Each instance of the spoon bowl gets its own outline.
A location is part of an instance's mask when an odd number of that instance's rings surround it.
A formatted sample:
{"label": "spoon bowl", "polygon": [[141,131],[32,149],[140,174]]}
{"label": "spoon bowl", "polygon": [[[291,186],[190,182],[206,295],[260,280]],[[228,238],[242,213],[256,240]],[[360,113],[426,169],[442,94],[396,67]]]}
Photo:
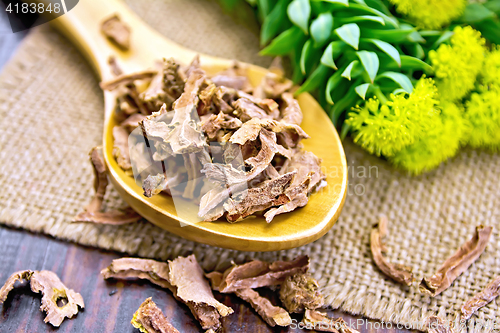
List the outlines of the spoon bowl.
{"label": "spoon bowl", "polygon": [[[115,100],[113,93],[105,92],[105,120],[103,138],[104,158],[109,170],[110,180],[123,199],[144,218],[158,226],[186,239],[215,246],[246,251],[274,251],[298,247],[318,239],[327,232],[338,218],[346,197],[347,181],[347,169],[345,155],[337,132],[326,114],[310,94],[304,93],[296,97],[305,115],[301,126],[311,138],[303,141],[304,149],[312,152],[322,159],[322,167],[327,177],[327,186],[310,196],[309,203],[304,207],[289,213],[276,216],[269,225],[263,217],[250,218],[233,224],[224,221],[191,223],[178,216],[172,198],[165,195],[159,195],[149,198],[143,196],[143,189],[119,167],[113,156],[113,127],[118,124],[113,115]],[[119,0],[80,0],[73,10],[52,21],[54,26],[76,44],[92,65],[101,80],[111,79],[112,75],[107,62],[110,55],[115,57],[125,73],[151,68],[156,60],[171,57],[185,64],[190,62],[197,53],[172,42],[145,24]],[[123,51],[111,44],[100,32],[100,26],[103,21],[115,14],[131,29],[130,51]],[[209,74],[218,72],[231,66],[234,61],[200,54],[200,65]],[[257,86],[267,72],[266,69],[250,64],[241,64],[246,68],[251,85]]]}

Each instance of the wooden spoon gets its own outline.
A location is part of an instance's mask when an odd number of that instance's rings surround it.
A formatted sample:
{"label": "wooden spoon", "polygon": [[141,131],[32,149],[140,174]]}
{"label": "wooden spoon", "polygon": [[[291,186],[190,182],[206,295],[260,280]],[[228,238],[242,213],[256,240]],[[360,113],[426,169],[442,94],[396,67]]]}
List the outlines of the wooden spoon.
{"label": "wooden spoon", "polygon": [[[113,142],[112,129],[117,123],[113,116],[115,105],[115,99],[112,93],[104,92],[105,116],[103,148],[105,160],[109,168],[111,181],[121,196],[131,207],[148,220],[158,226],[184,238],[198,242],[220,247],[248,251],[270,251],[294,248],[316,240],[325,234],[337,219],[345,200],[347,185],[347,171],[345,155],[338,134],[326,114],[312,96],[305,93],[297,97],[304,114],[303,129],[312,137],[302,142],[305,149],[311,151],[322,159],[322,167],[327,176],[327,186],[311,196],[307,205],[290,213],[279,215],[269,224],[263,218],[259,217],[232,224],[223,221],[191,223],[177,216],[172,198],[165,195],[158,195],[151,198],[144,197],[142,188],[118,166],[113,156]],[[110,55],[114,55],[125,73],[151,68],[156,60],[171,57],[187,65],[198,53],[185,48],[169,40],[148,26],[132,12],[119,0],[81,0],[74,9],[58,18],[53,20],[53,25],[77,45],[90,62],[102,80],[106,80],[112,77],[107,61]],[[131,28],[130,50],[123,52],[107,40],[100,32],[101,23],[116,13],[121,20]],[[224,69],[232,65],[233,61],[200,54],[201,67],[210,74]],[[249,64],[245,64],[251,83],[257,86],[268,70]],[[169,13],[164,13],[167,20]]]}

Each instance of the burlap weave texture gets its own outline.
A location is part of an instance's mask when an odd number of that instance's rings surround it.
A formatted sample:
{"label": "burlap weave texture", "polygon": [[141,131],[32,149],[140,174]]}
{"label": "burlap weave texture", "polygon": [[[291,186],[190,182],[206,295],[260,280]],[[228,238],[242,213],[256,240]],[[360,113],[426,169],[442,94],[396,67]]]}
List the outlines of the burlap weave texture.
{"label": "burlap weave texture", "polygon": [[[0,223],[44,233],[82,244],[115,250],[139,256],[165,259],[194,252],[205,269],[224,268],[232,260],[240,262],[253,258],[272,260],[308,253],[312,259],[312,271],[319,282],[330,306],[373,318],[402,323],[417,322],[429,314],[438,314],[453,318],[463,302],[500,274],[500,222],[500,155],[466,148],[454,160],[421,177],[411,177],[394,169],[383,161],[367,154],[348,140],[345,144],[350,176],[349,193],[340,219],[324,237],[314,243],[288,251],[265,253],[251,253],[226,250],[186,241],[144,221],[120,227],[70,223],[71,218],[88,202],[92,194],[92,170],[87,155],[90,148],[100,144],[103,122],[103,101],[96,77],[75,48],[56,32],[45,26],[33,30],[0,76]],[[240,25],[223,14],[215,2],[202,0],[143,0],[139,1],[127,0],[132,9],[159,31],[175,41],[200,52],[265,65],[271,60],[258,57],[258,33],[246,25]],[[492,239],[480,259],[443,294],[434,298],[422,295],[414,288],[402,287],[386,279],[372,263],[369,250],[369,236],[372,224],[376,222],[379,214],[386,214],[390,220],[387,242],[390,261],[413,266],[418,278],[433,273],[447,257],[472,236],[475,226],[482,223],[496,227]],[[481,319],[495,319],[499,308],[493,301],[474,317]],[[110,208],[123,206],[124,202],[111,189],[105,204]]]}

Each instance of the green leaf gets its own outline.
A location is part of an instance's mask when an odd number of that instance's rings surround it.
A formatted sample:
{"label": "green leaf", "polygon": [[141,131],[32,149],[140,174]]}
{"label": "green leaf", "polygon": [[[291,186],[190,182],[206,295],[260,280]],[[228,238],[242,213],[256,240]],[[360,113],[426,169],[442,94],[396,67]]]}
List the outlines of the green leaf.
{"label": "green leaf", "polygon": [[302,93],[311,91],[315,89],[319,86],[321,82],[323,82],[326,76],[330,71],[331,69],[328,67],[321,64],[318,65],[318,66],[299,89],[295,92],[295,96]]}
{"label": "green leaf", "polygon": [[425,43],[426,41],[420,34],[418,31],[414,31],[408,35],[407,40],[413,43]]}
{"label": "green leaf", "polygon": [[300,28],[295,26],[285,31],[278,36],[265,48],[258,53],[261,55],[284,55],[292,51],[297,44],[301,43],[304,36]]}
{"label": "green leaf", "polygon": [[335,33],[339,36],[339,38],[358,51],[360,35],[360,30],[358,25],[354,23],[350,23],[352,24],[347,24],[335,29]]}
{"label": "green leaf", "polygon": [[302,49],[300,61],[300,67],[302,74],[304,74],[305,75],[307,71],[306,65],[310,55],[312,48],[312,40],[310,39],[308,39],[304,45]]}
{"label": "green leaf", "polygon": [[425,57],[425,52],[421,44],[414,43],[412,44],[407,45],[407,50],[409,55],[420,59],[424,59]]}
{"label": "green leaf", "polygon": [[329,11],[324,13],[322,13],[312,22],[310,27],[311,35],[315,42],[315,45],[320,46],[324,45],[330,37],[333,27],[334,20],[332,15]]}
{"label": "green leaf", "polygon": [[474,26],[477,30],[481,31],[482,35],[489,41],[498,45],[500,44],[500,24],[499,20],[495,20],[495,19],[490,18],[483,21],[474,24]]}
{"label": "green leaf", "polygon": [[353,74],[355,67],[359,65],[359,61],[357,60],[355,60],[351,62],[342,73],[341,76],[349,80],[354,76]]}
{"label": "green leaf", "polygon": [[290,20],[297,26],[301,28],[303,32],[307,35],[308,33],[309,20],[311,12],[311,8],[309,0],[293,0],[289,5],[287,9],[287,13]]}
{"label": "green leaf", "polygon": [[264,19],[261,30],[261,45],[266,45],[272,38],[276,36],[283,27],[284,22],[289,22],[286,15],[286,10],[289,0],[280,0],[265,19]]}
{"label": "green leaf", "polygon": [[439,45],[449,40],[454,34],[454,32],[452,31],[446,31],[441,34],[441,35],[432,46],[432,49],[436,49],[440,46]]}
{"label": "green leaf", "polygon": [[464,13],[461,18],[462,21],[470,24],[482,21],[486,19],[495,17],[495,13],[483,5],[479,3],[471,3],[466,6]]}
{"label": "green leaf", "polygon": [[399,27],[403,30],[414,30],[407,36],[406,40],[412,43],[425,43],[426,41],[420,34],[420,32],[415,29],[412,25],[406,23],[402,23]]}
{"label": "green leaf", "polygon": [[483,4],[485,7],[491,11],[492,11],[498,15],[500,15],[500,0],[489,0]]}
{"label": "green leaf", "polygon": [[365,4],[370,7],[379,11],[389,16],[393,16],[392,15],[390,11],[387,7],[382,1],[383,0],[364,0]]}
{"label": "green leaf", "polygon": [[380,23],[381,25],[385,25],[385,23],[384,19],[378,16],[366,15],[362,15],[364,16],[352,16],[338,19],[341,24],[352,23],[364,22],[368,21]]}
{"label": "green leaf", "polygon": [[321,58],[321,63],[326,66],[330,67],[334,69],[338,69],[334,61],[343,51],[346,45],[344,42],[340,41],[335,41],[330,43],[323,54]]}
{"label": "green leaf", "polygon": [[358,51],[356,53],[367,73],[372,83],[373,83],[376,76],[378,72],[379,66],[380,65],[378,56],[375,52],[367,51]]}
{"label": "green leaf", "polygon": [[395,95],[402,93],[406,94],[407,93],[406,90],[405,90],[401,88],[398,88],[396,89],[391,93]]}
{"label": "green leaf", "polygon": [[398,28],[399,26],[398,20],[393,17],[388,15],[387,15],[380,11],[368,5],[360,4],[350,4],[349,8],[358,10],[367,13],[379,16],[383,18],[387,24],[394,28]]}
{"label": "green leaf", "polygon": [[341,140],[344,140],[349,132],[351,128],[352,127],[348,124],[347,124],[344,122],[342,126],[341,132],[340,135]]}
{"label": "green leaf", "polygon": [[419,32],[422,37],[437,37],[441,36],[442,32],[443,31],[437,30],[421,30]]}
{"label": "green leaf", "polygon": [[266,0],[256,0],[257,4],[258,11],[259,15],[259,19],[263,22],[265,18],[269,15],[272,9],[275,4],[274,1]]}
{"label": "green leaf", "polygon": [[330,112],[330,116],[335,126],[337,126],[341,115],[348,109],[354,106],[359,97],[354,89],[362,82],[359,80],[353,84],[349,89],[347,93],[344,97],[334,104]]}
{"label": "green leaf", "polygon": [[[304,80],[304,76],[300,68],[300,63],[302,52],[303,47],[303,43],[301,42],[301,43],[296,45],[290,54],[290,58],[292,65],[293,69],[292,80],[295,84],[299,84],[303,82]],[[300,33],[302,33],[303,32],[299,29]]]}
{"label": "green leaf", "polygon": [[330,77],[327,83],[326,90],[326,99],[329,104],[334,104],[334,102],[332,99],[331,94],[337,87],[343,79],[341,75],[342,73],[341,71],[337,71]]}
{"label": "green leaf", "polygon": [[427,73],[432,73],[434,69],[430,65],[423,61],[417,58],[409,56],[403,55],[405,56],[401,56],[401,67],[404,69],[422,70]]}
{"label": "green leaf", "polygon": [[388,63],[383,61],[382,68],[390,70],[398,70],[396,71],[405,70],[421,70],[428,74],[432,74],[433,70],[432,66],[417,58],[405,55],[401,55],[401,67],[395,66],[393,62]]}
{"label": "green leaf", "polygon": [[413,90],[413,86],[409,78],[405,75],[401,73],[393,72],[384,72],[377,76],[377,80],[383,78],[387,78],[393,81],[403,88],[406,92],[410,94]]}
{"label": "green leaf", "polygon": [[314,1],[319,1],[331,3],[339,4],[343,5],[347,7],[349,6],[348,0],[311,0]]}
{"label": "green leaf", "polygon": [[401,66],[401,58],[399,53],[397,49],[392,45],[386,42],[380,40],[374,39],[365,39],[362,41],[365,41],[369,42],[373,44],[390,57],[399,65],[397,66]]}
{"label": "green leaf", "polygon": [[357,93],[364,101],[365,99],[366,93],[371,84],[369,83],[365,83],[355,87],[356,94]]}
{"label": "green leaf", "polygon": [[363,29],[363,38],[369,38],[378,39],[394,44],[400,43],[405,41],[410,34],[416,30],[414,29],[392,29],[388,30],[370,29]]}

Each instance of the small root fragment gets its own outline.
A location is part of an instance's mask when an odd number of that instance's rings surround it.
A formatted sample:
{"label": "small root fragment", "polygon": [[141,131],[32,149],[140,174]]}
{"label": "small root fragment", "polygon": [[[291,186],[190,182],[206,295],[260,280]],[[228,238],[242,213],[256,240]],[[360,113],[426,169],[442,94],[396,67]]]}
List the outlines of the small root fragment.
{"label": "small root fragment", "polygon": [[414,280],[412,269],[409,267],[390,263],[383,255],[386,250],[384,243],[382,242],[382,238],[387,234],[387,218],[383,215],[380,219],[378,224],[375,224],[371,232],[371,240],[370,245],[373,259],[377,267],[387,276],[399,283],[410,286]]}
{"label": "small root fragment", "polygon": [[151,296],[144,301],[136,312],[135,312],[131,321],[132,325],[143,333],[180,333],[167,319],[162,312],[153,301]]}

